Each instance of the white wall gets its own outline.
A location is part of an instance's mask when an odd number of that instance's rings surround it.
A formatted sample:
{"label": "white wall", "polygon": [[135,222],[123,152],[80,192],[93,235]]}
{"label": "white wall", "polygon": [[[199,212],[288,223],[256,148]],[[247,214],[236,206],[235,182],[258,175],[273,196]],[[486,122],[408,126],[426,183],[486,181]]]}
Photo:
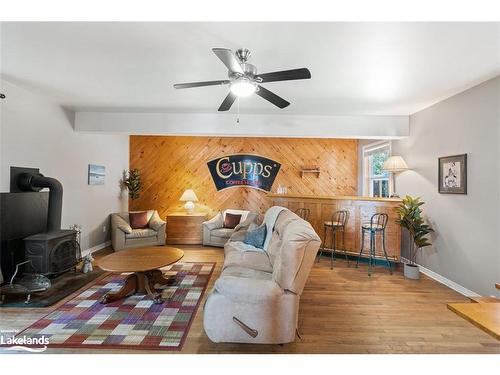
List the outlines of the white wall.
{"label": "white wall", "polygon": [[[426,203],[423,208],[425,213],[436,232],[432,239],[434,244],[431,248],[424,248],[418,261],[423,266],[481,295],[499,295],[498,291],[494,288],[494,282],[500,282],[500,247],[499,243],[500,219],[500,128],[499,106],[500,76],[410,116],[410,137],[404,140],[393,141],[392,155],[402,155],[412,170],[402,173],[396,181],[398,191],[401,196],[408,194],[421,197]],[[438,157],[464,153],[468,153],[468,195],[439,194],[437,185],[438,171]]]}
{"label": "white wall", "polygon": [[[29,167],[39,168],[44,175],[59,179],[64,187],[62,222],[63,228],[67,228],[69,224],[77,223],[83,226],[82,249],[84,250],[106,242],[109,238],[109,213],[127,209],[127,194],[120,191],[119,183],[123,170],[128,169],[128,135],[84,134],[78,133],[73,130],[74,113],[65,110],[50,98],[35,94],[5,81],[0,81],[2,91],[8,97],[1,101],[0,168],[0,191],[8,193],[10,182],[10,166]],[[104,186],[91,186],[87,184],[87,174],[88,164],[97,164],[106,166],[106,180]],[[106,225],[106,233],[102,231]]]}

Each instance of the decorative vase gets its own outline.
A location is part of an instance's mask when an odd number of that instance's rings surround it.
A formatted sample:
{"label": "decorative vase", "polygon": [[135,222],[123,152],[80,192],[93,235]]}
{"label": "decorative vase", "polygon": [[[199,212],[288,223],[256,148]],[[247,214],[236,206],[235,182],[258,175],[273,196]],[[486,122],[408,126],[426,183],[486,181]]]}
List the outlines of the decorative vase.
{"label": "decorative vase", "polygon": [[405,263],[404,266],[404,274],[405,278],[411,279],[418,280],[420,274],[418,265],[413,264],[409,264]]}

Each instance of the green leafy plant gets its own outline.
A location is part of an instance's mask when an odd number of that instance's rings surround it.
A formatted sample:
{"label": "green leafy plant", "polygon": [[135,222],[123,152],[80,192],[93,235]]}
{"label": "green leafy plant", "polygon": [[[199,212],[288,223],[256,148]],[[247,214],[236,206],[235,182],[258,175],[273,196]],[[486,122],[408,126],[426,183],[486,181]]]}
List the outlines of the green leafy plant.
{"label": "green leafy plant", "polygon": [[128,192],[130,199],[134,200],[139,198],[141,187],[142,189],[140,171],[137,169],[133,169],[128,171],[128,173],[125,173],[125,177],[123,181],[124,186],[128,189]]}
{"label": "green leafy plant", "polygon": [[431,243],[427,237],[427,235],[434,231],[429,225],[425,223],[422,217],[422,211],[421,207],[425,202],[421,201],[419,197],[415,198],[407,195],[396,209],[399,217],[396,221],[400,226],[408,230],[412,238],[412,243],[410,249],[410,264],[415,266],[417,251],[423,247],[430,246]]}

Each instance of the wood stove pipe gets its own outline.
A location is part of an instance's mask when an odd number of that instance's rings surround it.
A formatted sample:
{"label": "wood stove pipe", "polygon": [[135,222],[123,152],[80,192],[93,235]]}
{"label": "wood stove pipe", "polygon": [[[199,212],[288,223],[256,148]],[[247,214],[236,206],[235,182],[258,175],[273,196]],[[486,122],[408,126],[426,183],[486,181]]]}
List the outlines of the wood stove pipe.
{"label": "wood stove pipe", "polygon": [[20,190],[27,191],[33,191],[37,192],[44,188],[49,188],[48,214],[47,221],[47,232],[52,232],[61,230],[62,203],[63,193],[63,188],[61,183],[57,179],[46,177],[41,174],[22,173],[18,176],[17,183]]}

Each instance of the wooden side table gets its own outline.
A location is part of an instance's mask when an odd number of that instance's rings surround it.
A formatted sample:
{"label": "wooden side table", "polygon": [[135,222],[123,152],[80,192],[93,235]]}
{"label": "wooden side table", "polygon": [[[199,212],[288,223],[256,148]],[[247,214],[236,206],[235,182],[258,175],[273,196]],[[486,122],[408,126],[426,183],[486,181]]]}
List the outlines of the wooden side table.
{"label": "wooden side table", "polygon": [[203,240],[202,223],[207,220],[207,213],[197,213],[189,214],[182,212],[168,214],[166,220],[167,221],[166,228],[166,240],[168,244],[190,244],[195,245],[202,244]]}

